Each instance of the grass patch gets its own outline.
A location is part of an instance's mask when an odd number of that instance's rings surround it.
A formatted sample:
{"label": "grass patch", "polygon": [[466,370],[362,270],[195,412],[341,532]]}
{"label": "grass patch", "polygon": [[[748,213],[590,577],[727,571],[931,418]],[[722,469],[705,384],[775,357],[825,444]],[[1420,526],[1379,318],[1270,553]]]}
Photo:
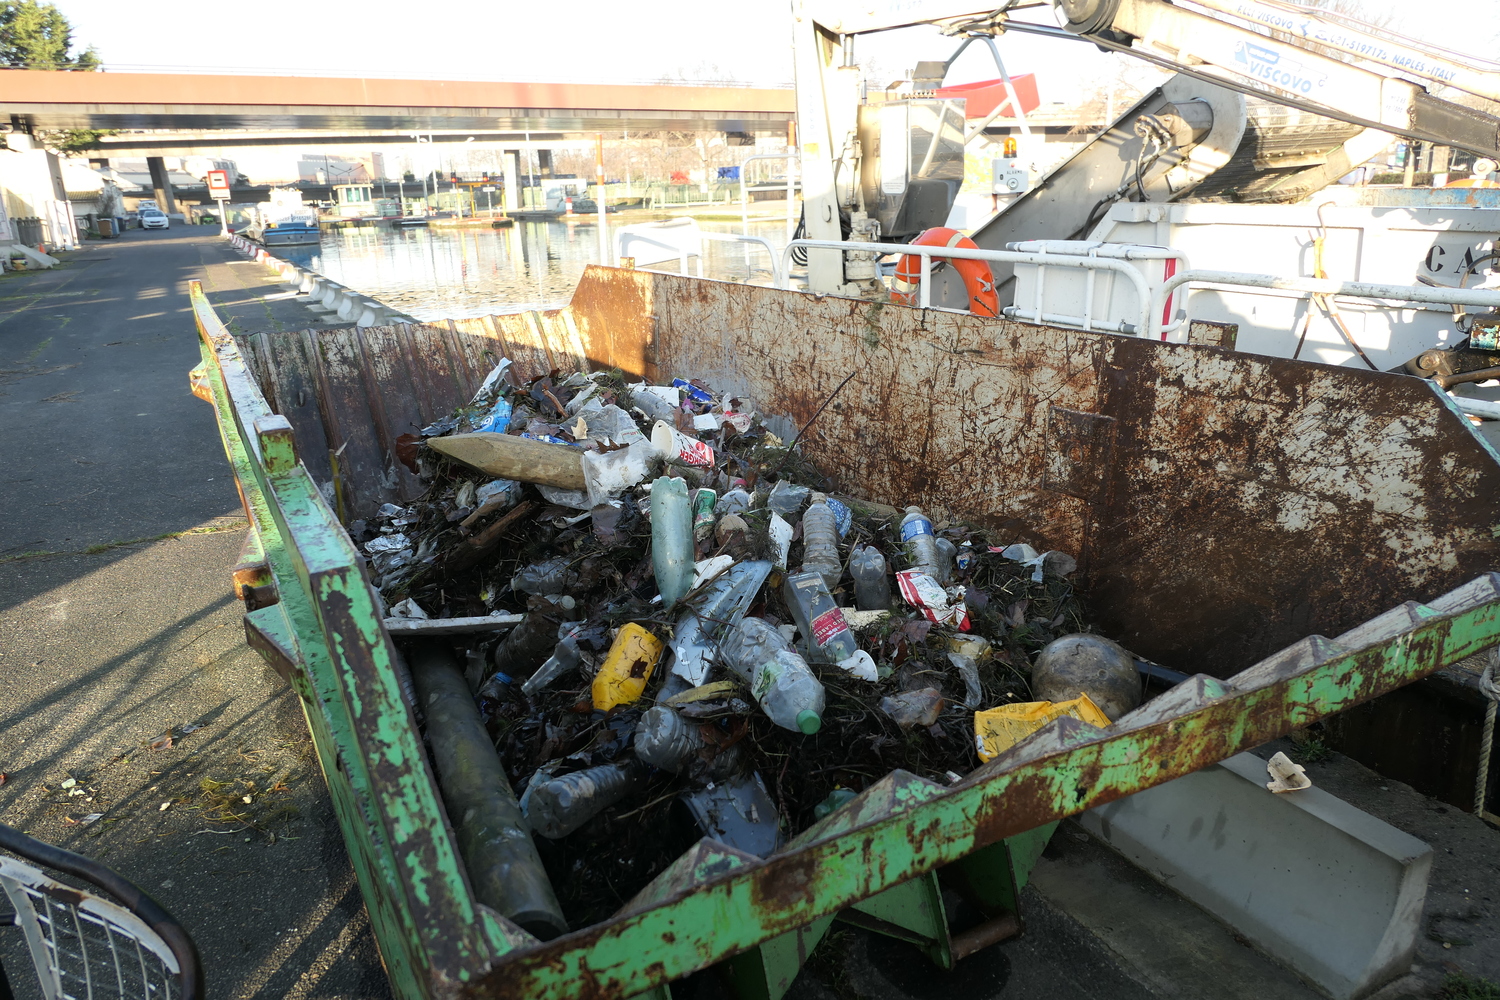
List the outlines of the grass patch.
{"label": "grass patch", "polygon": [[1294,731],[1288,736],[1296,748],[1299,762],[1309,765],[1318,763],[1330,757],[1335,751],[1325,741],[1316,729],[1310,727]]}
{"label": "grass patch", "polygon": [[22,358],[21,363],[25,364],[29,364],[36,360],[42,352],[51,345],[53,338],[49,336],[40,342],[26,355]]}
{"label": "grass patch", "polygon": [[248,522],[242,518],[220,524],[203,526],[132,539],[117,540],[91,545],[79,550],[66,551],[46,550],[36,550],[0,557],[0,565],[46,557],[68,555],[93,555],[119,548],[196,535],[248,529]]}
{"label": "grass patch", "polygon": [[1470,976],[1461,972],[1449,974],[1445,979],[1439,996],[1445,1000],[1500,1000],[1500,985],[1484,977]]}

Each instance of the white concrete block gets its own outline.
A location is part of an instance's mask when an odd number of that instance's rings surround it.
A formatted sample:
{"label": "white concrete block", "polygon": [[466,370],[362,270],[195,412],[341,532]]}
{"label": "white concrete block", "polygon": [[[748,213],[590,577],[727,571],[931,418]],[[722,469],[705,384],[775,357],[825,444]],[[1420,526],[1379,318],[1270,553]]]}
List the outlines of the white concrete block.
{"label": "white concrete block", "polygon": [[1357,998],[1410,971],[1433,856],[1430,846],[1316,787],[1279,795],[1266,790],[1266,762],[1248,753],[1080,815],[1085,828],[1181,895],[1201,906],[1335,1000]]}

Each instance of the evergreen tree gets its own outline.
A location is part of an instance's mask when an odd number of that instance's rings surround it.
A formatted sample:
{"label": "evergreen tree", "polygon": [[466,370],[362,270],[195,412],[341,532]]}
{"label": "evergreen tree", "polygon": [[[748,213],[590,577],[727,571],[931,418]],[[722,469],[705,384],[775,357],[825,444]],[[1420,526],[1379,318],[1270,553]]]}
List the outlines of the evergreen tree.
{"label": "evergreen tree", "polygon": [[0,67],[21,68],[39,70],[75,70],[88,71],[100,69],[101,61],[93,47],[76,56],[71,54],[72,40],[70,23],[54,4],[28,0],[0,0]]}

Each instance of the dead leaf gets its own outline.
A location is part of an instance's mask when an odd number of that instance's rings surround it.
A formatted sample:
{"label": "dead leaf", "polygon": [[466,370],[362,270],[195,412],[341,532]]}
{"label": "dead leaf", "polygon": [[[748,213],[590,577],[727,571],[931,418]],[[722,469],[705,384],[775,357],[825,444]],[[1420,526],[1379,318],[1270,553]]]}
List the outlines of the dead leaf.
{"label": "dead leaf", "polygon": [[395,443],[396,458],[414,475],[418,473],[417,458],[418,447],[422,441],[421,435],[407,433],[397,436]]}
{"label": "dead leaf", "polygon": [[170,749],[173,745],[173,738],[170,731],[152,741],[150,745],[150,749],[155,750]]}

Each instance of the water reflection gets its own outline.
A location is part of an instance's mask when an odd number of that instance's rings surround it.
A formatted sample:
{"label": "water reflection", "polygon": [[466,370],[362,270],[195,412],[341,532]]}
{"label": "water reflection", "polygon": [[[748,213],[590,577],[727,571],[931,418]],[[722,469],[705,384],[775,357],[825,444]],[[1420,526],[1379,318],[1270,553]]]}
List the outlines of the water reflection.
{"label": "water reflection", "polygon": [[[565,305],[586,265],[599,261],[597,229],[591,222],[525,222],[506,229],[400,229],[370,226],[325,231],[319,246],[275,248],[274,253],[352,289],[367,294],[418,319],[458,318]],[[713,242],[706,245],[703,275],[730,280],[770,282],[767,257],[763,250]],[[748,233],[767,239],[779,250],[786,244],[783,222],[752,223]],[[702,222],[705,231],[739,232],[740,224]],[[662,266],[666,270],[676,270],[676,263]]]}

